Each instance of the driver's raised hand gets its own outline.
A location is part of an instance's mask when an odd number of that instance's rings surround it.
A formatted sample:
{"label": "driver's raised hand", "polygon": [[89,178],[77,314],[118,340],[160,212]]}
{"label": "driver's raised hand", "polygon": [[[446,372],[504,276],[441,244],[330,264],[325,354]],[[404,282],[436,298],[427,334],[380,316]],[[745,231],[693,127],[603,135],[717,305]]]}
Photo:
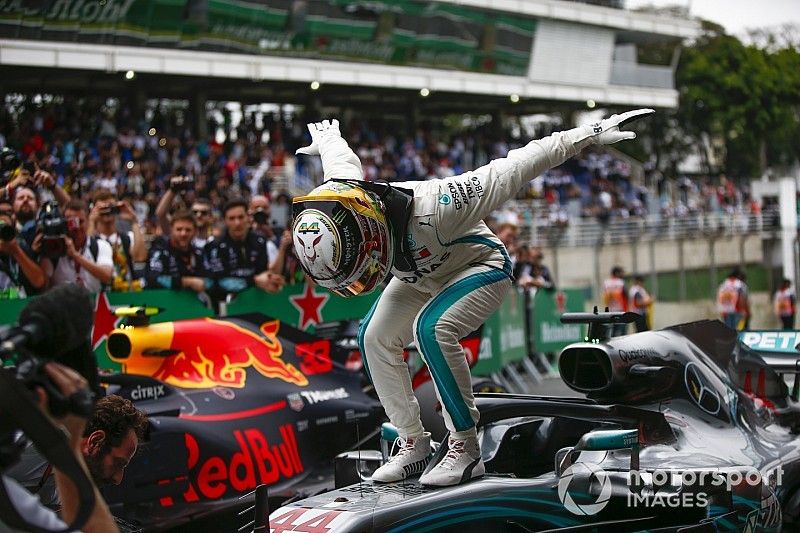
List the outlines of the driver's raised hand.
{"label": "driver's raised hand", "polygon": [[339,122],[336,118],[331,120],[324,120],[320,122],[306,124],[308,128],[312,141],[310,145],[296,150],[296,154],[315,155],[320,155],[319,146],[324,143],[326,139],[331,138],[341,137],[339,126]]}

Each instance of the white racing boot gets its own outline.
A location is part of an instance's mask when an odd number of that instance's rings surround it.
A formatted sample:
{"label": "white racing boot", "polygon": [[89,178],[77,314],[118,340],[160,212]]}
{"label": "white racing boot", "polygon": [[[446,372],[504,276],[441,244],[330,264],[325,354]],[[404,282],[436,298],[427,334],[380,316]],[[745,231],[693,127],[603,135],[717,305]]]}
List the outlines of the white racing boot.
{"label": "white racing boot", "polygon": [[463,440],[450,436],[448,443],[448,451],[441,461],[428,472],[423,474],[420,478],[420,484],[434,486],[449,486],[463,483],[471,479],[483,476],[485,472],[485,467],[481,457],[477,437],[471,436]]}
{"label": "white racing boot", "polygon": [[375,470],[372,476],[373,481],[386,483],[399,481],[423,472],[430,461],[431,451],[431,434],[426,432],[421,436],[415,438],[409,437],[403,442],[397,454],[391,457],[387,463]]}

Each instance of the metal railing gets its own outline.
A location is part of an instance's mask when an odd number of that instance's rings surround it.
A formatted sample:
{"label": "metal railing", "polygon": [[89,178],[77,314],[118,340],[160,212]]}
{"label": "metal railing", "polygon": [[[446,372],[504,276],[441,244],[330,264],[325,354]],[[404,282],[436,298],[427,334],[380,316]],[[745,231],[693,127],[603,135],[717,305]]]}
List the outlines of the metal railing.
{"label": "metal railing", "polygon": [[644,218],[612,219],[603,223],[594,218],[571,220],[565,225],[553,225],[547,218],[533,217],[526,221],[521,228],[520,237],[521,241],[551,246],[555,245],[567,247],[594,246],[629,243],[653,240],[671,240],[695,238],[722,237],[733,235],[759,234],[781,229],[774,222],[774,217],[769,216],[742,214],[721,214],[711,213],[665,218],[658,216],[651,216]]}

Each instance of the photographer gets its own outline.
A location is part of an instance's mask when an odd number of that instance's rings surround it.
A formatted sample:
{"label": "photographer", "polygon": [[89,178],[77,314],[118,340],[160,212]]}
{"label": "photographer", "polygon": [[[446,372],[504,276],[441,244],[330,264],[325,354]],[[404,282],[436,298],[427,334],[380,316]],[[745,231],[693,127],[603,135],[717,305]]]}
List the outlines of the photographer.
{"label": "photographer", "polygon": [[33,252],[24,240],[18,239],[12,204],[7,200],[0,199],[0,299],[9,299],[24,298],[37,292],[45,287],[47,280],[44,270],[36,263]]}
{"label": "photographer", "polygon": [[61,207],[71,200],[68,194],[55,184],[55,180],[51,174],[41,170],[36,170],[32,176],[26,168],[27,163],[19,169],[15,176],[3,190],[7,199],[13,198],[14,213],[17,221],[19,234],[29,246],[32,246],[36,233],[36,218],[41,204],[42,196],[39,190],[43,188],[50,191],[50,196],[54,197]]}
{"label": "photographer", "polygon": [[184,210],[175,213],[172,217],[170,235],[156,238],[151,245],[145,272],[146,287],[152,289],[164,288],[176,290],[184,288],[189,288],[200,294],[206,290],[206,279],[204,278],[202,250],[192,244],[196,231],[196,220],[189,211]]}
{"label": "photographer", "polygon": [[[45,529],[54,530],[66,528],[66,523],[71,523],[77,515],[81,504],[80,495],[73,480],[57,467],[53,471],[56,486],[62,502],[61,518],[48,509],[42,506],[38,499],[4,474],[1,481],[16,512],[32,525]],[[40,409],[55,427],[60,427],[68,440],[68,445],[80,467],[89,475],[90,471],[83,458],[82,439],[86,425],[86,419],[71,413],[55,419],[49,411],[50,399],[42,387],[36,387],[36,395]],[[70,368],[54,362],[49,362],[44,365],[44,371],[63,398],[70,398],[88,389],[88,383],[82,376]],[[101,533],[118,531],[115,521],[96,486],[92,484],[94,494],[95,504],[86,522],[80,529],[86,533]],[[8,530],[7,526],[0,520],[0,530]],[[11,519],[4,515],[5,520]]]}
{"label": "photographer", "polygon": [[[55,199],[62,207],[70,200],[70,196],[60,187],[56,183],[55,177],[50,173],[42,169],[33,161],[21,162],[15,151],[5,147],[0,153],[0,167],[6,184],[0,191],[0,196],[8,199],[12,198],[20,187],[26,187],[31,189],[38,202],[43,196],[45,200]],[[24,223],[26,219],[18,217],[20,221]],[[34,217],[38,205],[33,210]]]}
{"label": "photographer", "polygon": [[[90,213],[87,233],[107,242],[111,246],[114,270],[112,290],[119,291],[141,290],[141,283],[136,277],[135,263],[145,261],[147,257],[147,251],[143,234],[133,209],[127,201],[118,202],[112,192],[107,190],[100,190],[95,196],[94,204]],[[121,233],[117,231],[117,217],[130,223],[131,231]]]}
{"label": "photographer", "polygon": [[[65,251],[64,255],[44,261],[45,272],[50,279],[51,286],[55,286],[65,283],[73,283],[84,287],[89,291],[93,293],[101,291],[105,285],[111,284],[113,273],[112,247],[104,240],[88,236],[87,231],[87,220],[88,216],[86,204],[81,200],[71,200],[66,206],[64,213],[67,227],[67,234],[63,237]],[[32,249],[37,252],[36,241]]]}
{"label": "photographer", "polygon": [[[169,212],[176,198],[194,187],[194,177],[178,175],[170,177],[168,187],[158,204],[155,213],[163,235],[169,235],[171,230]],[[203,198],[197,198],[191,204],[191,211],[194,215],[197,228],[193,243],[198,248],[204,247],[213,237],[212,233],[214,217],[211,201]]]}
{"label": "photographer", "polygon": [[278,240],[274,232],[271,219],[270,201],[265,195],[254,195],[249,202],[248,213],[252,221],[252,230],[266,239],[267,258],[270,264],[274,261],[278,253]]}
{"label": "photographer", "polygon": [[235,294],[249,287],[256,286],[267,292],[275,293],[280,291],[285,283],[283,277],[268,270],[269,264],[267,256],[266,239],[252,230],[246,202],[241,199],[229,201],[223,209],[226,230],[223,236],[210,242],[204,249],[205,269],[214,282],[210,294],[217,301],[224,299],[227,294]]}
{"label": "photographer", "polygon": [[13,210],[16,221],[18,233],[23,240],[31,247],[36,234],[36,219],[39,208],[39,198],[34,188],[24,185],[15,188],[12,196],[8,196],[7,199],[13,198]]}
{"label": "photographer", "polygon": [[291,231],[284,230],[279,241],[274,229],[273,222],[271,218],[271,205],[269,199],[263,195],[255,195],[250,200],[248,212],[252,220],[252,230],[266,239],[266,245],[269,267],[269,271],[282,276],[292,284],[295,276],[287,274],[287,254],[293,254]]}

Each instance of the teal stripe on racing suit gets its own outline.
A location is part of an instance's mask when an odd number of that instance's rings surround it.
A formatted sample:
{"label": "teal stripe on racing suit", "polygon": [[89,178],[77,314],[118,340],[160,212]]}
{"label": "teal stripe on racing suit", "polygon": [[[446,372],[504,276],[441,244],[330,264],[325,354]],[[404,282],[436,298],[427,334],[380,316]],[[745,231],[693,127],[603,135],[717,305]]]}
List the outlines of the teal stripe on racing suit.
{"label": "teal stripe on racing suit", "polygon": [[445,408],[452,419],[457,431],[463,431],[475,426],[467,406],[463,400],[459,387],[455,380],[442,351],[436,339],[435,330],[437,324],[447,310],[454,306],[461,298],[479,288],[485,286],[505,280],[508,276],[505,272],[495,269],[491,269],[484,272],[474,274],[463,279],[446,288],[440,293],[423,309],[417,323],[417,340],[421,343],[420,350],[425,359],[440,395]]}

